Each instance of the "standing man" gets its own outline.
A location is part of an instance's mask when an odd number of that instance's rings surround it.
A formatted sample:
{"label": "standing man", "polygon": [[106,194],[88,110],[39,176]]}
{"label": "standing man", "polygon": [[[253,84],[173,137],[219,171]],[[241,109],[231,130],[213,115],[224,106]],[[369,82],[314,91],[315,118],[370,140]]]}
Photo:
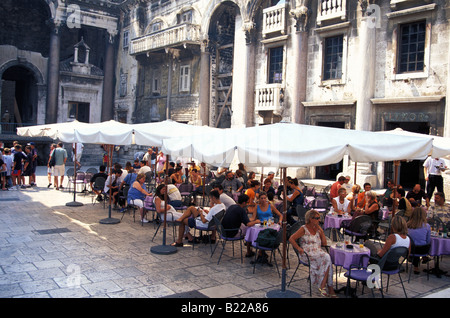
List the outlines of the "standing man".
{"label": "standing man", "polygon": [[429,199],[431,200],[435,188],[437,188],[437,191],[443,193],[443,178],[441,173],[447,169],[444,160],[440,158],[432,158],[430,155],[425,161],[423,165],[424,169],[424,175],[427,182],[426,191]]}
{"label": "standing man", "polygon": [[32,157],[31,165],[30,169],[31,168],[30,183],[31,186],[37,186],[36,181],[36,173],[37,163],[38,159],[37,158],[38,156],[36,147],[34,142],[30,142],[28,145],[30,146],[31,152],[31,159]]}
{"label": "standing man", "polygon": [[[62,190],[63,188],[63,183],[65,171],[65,164],[67,160],[67,152],[63,147],[63,143],[59,142],[56,149],[54,149],[53,154],[54,157],[55,155],[54,177],[54,183],[56,187],[56,190],[59,190],[59,184]],[[58,183],[58,175],[60,178],[60,183]]]}

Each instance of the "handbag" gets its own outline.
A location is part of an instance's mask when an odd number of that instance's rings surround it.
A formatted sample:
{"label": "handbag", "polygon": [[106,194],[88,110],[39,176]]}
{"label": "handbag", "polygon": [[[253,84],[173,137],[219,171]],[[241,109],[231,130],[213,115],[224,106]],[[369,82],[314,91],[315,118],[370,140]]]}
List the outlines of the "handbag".
{"label": "handbag", "polygon": [[278,233],[279,232],[274,229],[268,228],[259,232],[256,242],[259,246],[269,248],[277,248],[277,237]]}
{"label": "handbag", "polygon": [[54,150],[51,155],[49,163],[49,167],[54,167],[56,163],[56,160],[54,154]]}

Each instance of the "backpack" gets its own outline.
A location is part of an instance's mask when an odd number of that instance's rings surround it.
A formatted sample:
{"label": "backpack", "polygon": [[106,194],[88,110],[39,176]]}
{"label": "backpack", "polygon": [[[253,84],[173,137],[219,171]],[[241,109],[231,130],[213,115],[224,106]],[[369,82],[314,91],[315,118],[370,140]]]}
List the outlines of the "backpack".
{"label": "backpack", "polygon": [[259,232],[258,236],[256,240],[259,246],[269,248],[277,248],[280,244],[277,240],[278,231],[274,230],[276,229],[267,228]]}

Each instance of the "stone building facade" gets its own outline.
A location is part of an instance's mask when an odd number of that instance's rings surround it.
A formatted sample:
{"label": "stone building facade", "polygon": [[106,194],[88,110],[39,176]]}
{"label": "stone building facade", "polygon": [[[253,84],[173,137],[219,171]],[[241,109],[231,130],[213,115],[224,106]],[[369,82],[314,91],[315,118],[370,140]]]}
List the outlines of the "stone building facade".
{"label": "stone building facade", "polygon": [[[132,123],[139,123],[170,119],[182,122],[220,127],[238,127],[260,125],[283,121],[351,129],[382,131],[398,127],[427,134],[450,136],[448,91],[450,87],[449,76],[450,55],[449,2],[445,0],[278,0],[225,1],[213,0],[14,0],[4,0],[0,5],[0,10],[8,13],[0,32],[1,115],[15,110],[10,101],[11,91],[29,91],[27,101],[18,101],[18,108],[31,123],[64,121],[81,110],[86,120],[93,122],[111,119]],[[368,180],[375,186],[384,186],[386,180],[393,177],[394,163],[355,164],[346,157],[342,162],[324,167],[307,167],[294,171],[299,177],[334,179],[339,172],[353,176],[356,167],[358,184]],[[408,185],[424,179],[420,161],[401,162],[400,182]],[[25,25],[16,22],[17,11],[29,8]],[[32,74],[29,84],[23,84],[10,74]]]}

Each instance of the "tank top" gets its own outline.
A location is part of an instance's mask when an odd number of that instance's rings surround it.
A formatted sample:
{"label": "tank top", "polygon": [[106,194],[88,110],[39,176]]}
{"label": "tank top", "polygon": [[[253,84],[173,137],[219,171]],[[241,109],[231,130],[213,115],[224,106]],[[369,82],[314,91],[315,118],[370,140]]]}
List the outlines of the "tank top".
{"label": "tank top", "polygon": [[257,207],[257,217],[261,222],[266,221],[267,221],[273,216],[272,213],[271,209],[271,205],[269,203],[268,209],[265,211],[263,211],[261,210],[259,204]]}
{"label": "tank top", "polygon": [[396,242],[391,246],[391,249],[398,247],[404,247],[409,248],[410,244],[410,238],[408,236],[404,239],[398,234],[394,234],[396,238]]}

